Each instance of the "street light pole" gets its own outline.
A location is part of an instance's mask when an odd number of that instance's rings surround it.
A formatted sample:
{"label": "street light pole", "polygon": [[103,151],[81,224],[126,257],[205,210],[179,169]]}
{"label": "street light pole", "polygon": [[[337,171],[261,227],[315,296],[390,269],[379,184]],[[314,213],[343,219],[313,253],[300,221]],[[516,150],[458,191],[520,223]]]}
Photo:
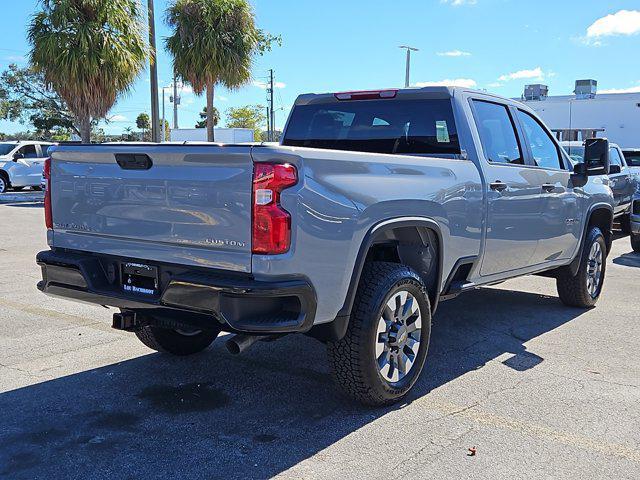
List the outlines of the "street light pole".
{"label": "street light pole", "polygon": [[404,49],[406,49],[406,65],[405,84],[405,88],[408,88],[410,85],[410,74],[411,52],[414,51],[420,51],[416,48],[404,45],[399,47],[399,48]]}
{"label": "street light pole", "polygon": [[151,51],[150,64],[151,104],[152,130],[152,141],[157,143],[160,141],[159,118],[158,81],[155,32],[154,9],[154,5],[153,0],[148,0],[149,41]]}

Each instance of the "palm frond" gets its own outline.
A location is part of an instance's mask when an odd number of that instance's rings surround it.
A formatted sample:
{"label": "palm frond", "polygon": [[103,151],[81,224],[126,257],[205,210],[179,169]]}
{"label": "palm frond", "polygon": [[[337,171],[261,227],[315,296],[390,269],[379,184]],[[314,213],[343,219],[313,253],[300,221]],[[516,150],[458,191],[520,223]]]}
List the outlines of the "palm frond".
{"label": "palm frond", "polygon": [[145,37],[146,30],[142,18],[142,7],[138,0],[42,0],[42,10],[33,15],[28,30],[28,39],[31,45],[30,62],[36,70],[43,73],[45,80],[64,100],[77,118],[101,118],[105,116],[119,97],[129,91],[134,81],[144,69],[150,52]]}
{"label": "palm frond", "polygon": [[239,88],[250,81],[252,64],[257,52],[260,32],[256,27],[253,10],[246,0],[174,0],[167,10],[167,22],[174,32],[166,39],[165,44],[167,49],[173,57],[176,73],[189,83],[197,94],[202,94],[208,85],[222,84],[229,89]]}

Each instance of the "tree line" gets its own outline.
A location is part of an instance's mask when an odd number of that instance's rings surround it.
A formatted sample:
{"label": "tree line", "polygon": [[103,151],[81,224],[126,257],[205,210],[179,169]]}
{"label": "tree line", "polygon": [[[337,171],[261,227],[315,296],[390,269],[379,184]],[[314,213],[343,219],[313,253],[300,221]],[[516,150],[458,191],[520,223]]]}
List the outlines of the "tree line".
{"label": "tree line", "polygon": [[[48,132],[52,139],[72,132],[80,136],[83,142],[90,142],[100,120],[109,121],[108,113],[120,97],[128,92],[149,61],[156,61],[145,37],[146,30],[140,0],[41,0],[40,10],[34,14],[26,31],[30,45],[29,66],[24,69],[12,64],[0,77],[0,118],[31,123],[40,132]],[[247,0],[172,0],[165,13],[165,19],[171,30],[169,37],[165,39],[164,46],[171,56],[175,73],[184,83],[189,84],[197,95],[206,94],[206,105],[202,119],[209,141],[214,141],[214,126],[221,118],[214,105],[216,87],[222,86],[233,91],[245,85],[251,80],[251,68],[256,57],[270,50],[274,44],[281,44],[281,38],[257,28],[253,10]],[[231,126],[236,122],[262,122],[264,115],[253,105],[227,112]],[[254,125],[257,133],[260,125]]]}

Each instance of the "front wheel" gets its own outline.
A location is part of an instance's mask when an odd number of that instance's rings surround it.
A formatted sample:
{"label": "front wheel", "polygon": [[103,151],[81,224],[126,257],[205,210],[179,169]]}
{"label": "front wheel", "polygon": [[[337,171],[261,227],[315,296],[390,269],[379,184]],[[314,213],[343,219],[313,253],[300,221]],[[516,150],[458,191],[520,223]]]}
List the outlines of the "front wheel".
{"label": "front wheel", "polygon": [[207,330],[180,330],[163,328],[148,325],[142,327],[134,333],[143,344],[152,349],[161,352],[181,356],[191,355],[205,350],[217,337],[221,329]]}
{"label": "front wheel", "polygon": [[343,340],[327,343],[330,370],[338,388],[349,397],[365,405],[380,406],[396,402],[408,393],[417,380],[423,368],[429,344],[431,325],[430,304],[425,285],[418,274],[407,266],[383,262],[373,262],[366,265],[359,285],[347,331]]}
{"label": "front wheel", "polygon": [[578,271],[575,276],[565,271],[557,277],[557,290],[561,301],[568,306],[584,308],[593,307],[599,298],[605,278],[607,249],[605,239],[599,227],[594,227],[588,232],[583,248]]}
{"label": "front wheel", "polygon": [[630,214],[627,214],[620,218],[620,228],[622,233],[626,235],[631,233],[631,218]]}
{"label": "front wheel", "polygon": [[5,193],[8,189],[10,184],[8,179],[6,175],[1,172],[0,173],[0,194]]}
{"label": "front wheel", "polygon": [[640,253],[640,234],[636,234],[632,233],[630,239],[631,237],[631,245],[634,252],[639,253]]}

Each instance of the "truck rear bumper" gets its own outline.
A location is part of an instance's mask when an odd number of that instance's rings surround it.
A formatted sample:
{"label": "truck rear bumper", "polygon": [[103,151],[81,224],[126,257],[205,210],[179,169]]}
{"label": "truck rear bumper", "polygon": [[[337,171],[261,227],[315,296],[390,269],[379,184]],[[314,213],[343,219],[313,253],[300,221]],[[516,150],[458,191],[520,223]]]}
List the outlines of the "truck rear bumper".
{"label": "truck rear bumper", "polygon": [[49,250],[38,253],[36,260],[42,271],[43,280],[38,283],[38,289],[49,295],[95,304],[142,312],[146,315],[177,318],[203,326],[203,322],[219,322],[232,331],[255,333],[283,333],[308,331],[313,325],[317,303],[314,288],[304,279],[295,278],[270,282],[258,281],[250,275],[185,267],[169,264],[153,264],[158,268],[159,288],[156,296],[126,292],[122,289],[121,263],[134,261],[148,263],[142,260],[71,251]]}

